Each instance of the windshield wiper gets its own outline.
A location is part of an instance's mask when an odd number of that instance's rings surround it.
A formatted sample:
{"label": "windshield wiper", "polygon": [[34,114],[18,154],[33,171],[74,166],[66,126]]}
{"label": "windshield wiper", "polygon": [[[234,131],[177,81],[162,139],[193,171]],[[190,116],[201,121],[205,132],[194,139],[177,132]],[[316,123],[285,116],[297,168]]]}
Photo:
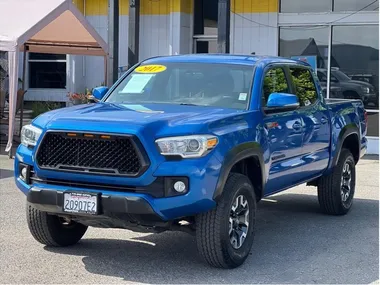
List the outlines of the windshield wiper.
{"label": "windshield wiper", "polygon": [[199,105],[191,103],[181,103],[178,105],[192,106],[199,106]]}

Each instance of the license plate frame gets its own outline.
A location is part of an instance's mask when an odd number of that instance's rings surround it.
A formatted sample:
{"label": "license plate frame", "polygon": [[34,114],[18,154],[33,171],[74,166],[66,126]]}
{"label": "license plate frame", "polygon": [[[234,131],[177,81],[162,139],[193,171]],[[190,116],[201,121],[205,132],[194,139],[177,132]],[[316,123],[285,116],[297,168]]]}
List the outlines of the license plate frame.
{"label": "license plate frame", "polygon": [[[100,204],[99,194],[85,192],[73,191],[70,190],[63,192],[63,200],[62,211],[65,213],[75,214],[94,215],[99,215],[99,202]],[[95,203],[95,205],[89,204],[87,203]],[[75,201],[79,201],[76,205]],[[76,208],[70,207],[66,206],[73,206]],[[73,203],[69,202],[73,200]],[[90,210],[86,210],[87,207]]]}

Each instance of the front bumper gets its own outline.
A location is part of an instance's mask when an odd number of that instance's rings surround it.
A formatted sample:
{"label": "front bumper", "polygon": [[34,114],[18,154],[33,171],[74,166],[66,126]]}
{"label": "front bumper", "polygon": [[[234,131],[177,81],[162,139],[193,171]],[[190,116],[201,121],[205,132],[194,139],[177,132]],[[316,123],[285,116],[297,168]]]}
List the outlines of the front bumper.
{"label": "front bumper", "polygon": [[[104,210],[103,216],[118,216],[123,215],[123,219],[133,220],[130,215],[148,215],[157,217],[162,221],[170,221],[208,211],[216,206],[213,196],[219,177],[221,163],[217,157],[211,154],[198,160],[164,161],[153,172],[152,168],[139,178],[114,178],[119,185],[137,186],[141,189],[150,185],[159,177],[189,177],[189,191],[183,195],[164,197],[155,197],[149,194],[130,191],[111,190],[101,186],[93,187],[81,187],[77,185],[61,185],[41,183],[27,183],[21,179],[19,167],[20,163],[26,164],[34,167],[37,175],[44,178],[59,179],[68,181],[93,182],[113,185],[109,178],[98,175],[82,175],[63,173],[59,171],[53,171],[39,170],[33,159],[31,150],[21,145],[18,149],[15,158],[15,179],[17,187],[27,196],[28,201],[41,210],[53,213],[62,213],[62,192],[69,191],[95,193],[101,196],[100,205]],[[95,219],[98,217],[90,215],[88,219]]]}
{"label": "front bumper", "polygon": [[[160,220],[159,216],[154,212],[152,208],[146,200],[140,197],[126,197],[115,195],[106,195],[100,194],[99,201],[101,205],[101,209],[100,214],[106,215],[109,213],[114,213],[150,215],[157,217],[159,221]],[[62,209],[63,207],[63,191],[48,190],[36,187],[34,187],[27,193],[27,201],[35,206],[39,210],[51,213],[64,213]]]}
{"label": "front bumper", "polygon": [[27,200],[30,205],[39,210],[64,217],[68,217],[73,220],[89,226],[110,228],[123,228],[141,232],[161,231],[170,228],[170,223],[165,221],[155,212],[147,201],[140,197],[126,197],[115,195],[99,195],[99,204],[101,205],[99,214],[95,215],[77,214],[67,213],[63,211],[63,192],[38,188],[34,187],[27,193]]}
{"label": "front bumper", "polygon": [[379,102],[379,95],[375,93],[370,93],[368,94],[364,94],[366,95],[362,96],[362,99],[364,103],[375,103],[375,104]]}

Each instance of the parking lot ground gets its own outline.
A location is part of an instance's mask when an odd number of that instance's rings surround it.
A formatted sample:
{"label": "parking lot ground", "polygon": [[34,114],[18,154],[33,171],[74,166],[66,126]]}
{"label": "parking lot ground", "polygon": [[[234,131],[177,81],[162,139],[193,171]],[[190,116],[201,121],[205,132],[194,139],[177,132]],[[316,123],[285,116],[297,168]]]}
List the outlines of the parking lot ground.
{"label": "parking lot ground", "polygon": [[16,187],[13,180],[13,161],[4,156],[0,156],[0,283],[132,283],[212,283],[216,284],[269,283],[326,283],[367,284],[379,281],[379,164],[378,157],[367,157],[360,162],[357,168],[357,184],[354,204],[351,212],[345,216],[328,216],[320,213],[315,187],[300,186],[266,199],[259,203],[256,227],[256,235],[251,254],[244,265],[234,270],[214,269],[202,263],[197,253],[194,237],[184,233],[170,232],[159,234],[141,234],[123,230],[90,228],[80,243],[74,246],[65,248],[49,248],[37,243],[28,232],[25,215],[25,197]]}

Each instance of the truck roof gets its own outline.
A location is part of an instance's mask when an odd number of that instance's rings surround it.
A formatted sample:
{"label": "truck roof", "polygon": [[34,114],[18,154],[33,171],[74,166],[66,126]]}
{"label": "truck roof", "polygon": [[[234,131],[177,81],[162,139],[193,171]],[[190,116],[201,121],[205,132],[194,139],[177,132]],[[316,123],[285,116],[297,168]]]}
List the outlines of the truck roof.
{"label": "truck roof", "polygon": [[189,54],[187,55],[161,56],[150,58],[144,61],[144,64],[152,64],[166,62],[189,62],[212,63],[237,64],[248,65],[254,66],[257,62],[267,63],[276,62],[291,63],[304,65],[309,66],[308,64],[302,61],[295,60],[287,58],[271,56],[240,55],[228,54]]}

